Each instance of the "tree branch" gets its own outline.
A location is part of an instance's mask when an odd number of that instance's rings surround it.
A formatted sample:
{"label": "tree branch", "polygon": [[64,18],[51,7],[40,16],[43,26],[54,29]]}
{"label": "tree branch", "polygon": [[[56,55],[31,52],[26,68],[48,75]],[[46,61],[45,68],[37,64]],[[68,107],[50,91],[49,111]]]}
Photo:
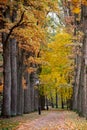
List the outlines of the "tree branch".
{"label": "tree branch", "polygon": [[8,34],[4,43],[6,44],[8,41],[8,40],[14,29],[21,25],[21,23],[23,20],[25,11],[24,11],[21,16],[20,20],[11,28],[9,34]]}

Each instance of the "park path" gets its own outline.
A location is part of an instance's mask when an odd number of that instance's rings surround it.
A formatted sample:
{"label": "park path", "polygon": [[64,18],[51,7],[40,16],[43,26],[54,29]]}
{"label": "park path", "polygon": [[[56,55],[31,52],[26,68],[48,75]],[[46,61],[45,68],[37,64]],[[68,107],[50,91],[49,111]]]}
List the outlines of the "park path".
{"label": "park path", "polygon": [[36,119],[32,120],[34,121],[28,121],[27,119],[26,123],[22,124],[17,130],[87,130],[87,125],[84,119],[82,117],[82,119],[75,114],[74,112],[66,111],[49,111],[47,115],[43,116],[40,115],[40,117]]}

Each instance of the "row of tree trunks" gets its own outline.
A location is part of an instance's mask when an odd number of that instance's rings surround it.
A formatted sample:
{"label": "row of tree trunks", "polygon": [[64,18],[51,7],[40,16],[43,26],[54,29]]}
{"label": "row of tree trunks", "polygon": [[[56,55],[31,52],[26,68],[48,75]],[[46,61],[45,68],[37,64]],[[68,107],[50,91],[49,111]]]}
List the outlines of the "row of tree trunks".
{"label": "row of tree trunks", "polygon": [[[24,13],[20,16],[20,20],[18,21],[16,21],[18,8],[16,7],[18,7],[17,2],[14,6],[10,7],[10,5],[7,6],[5,5],[4,4],[2,8],[0,8],[0,12],[3,20],[5,19],[11,22],[13,26],[14,27],[10,27],[9,31],[2,33],[3,54],[3,67],[4,65],[3,72],[4,80],[3,97],[3,102],[2,111],[2,115],[6,117],[12,116],[21,115],[24,113],[28,113],[38,109],[38,94],[37,90],[34,89],[35,84],[36,80],[36,77],[34,72],[30,74],[24,70],[26,70],[26,68],[24,64],[24,58],[26,58],[24,50],[19,48],[18,44],[19,44],[16,39],[12,29],[16,28],[20,26],[20,28],[24,28],[23,27],[21,23],[23,19],[24,15]],[[23,82],[23,77],[25,77],[26,83],[26,88],[27,89],[23,88],[22,80]],[[0,28],[3,29],[5,28],[5,24],[2,20]],[[25,53],[30,53],[28,52],[27,52]],[[29,58],[30,54],[28,57]],[[26,5],[26,2],[25,3]]]}
{"label": "row of tree trunks", "polygon": [[[36,81],[35,76],[36,76],[35,73],[30,74],[26,71],[24,71],[24,66],[23,61],[24,55],[23,51],[22,51],[18,48],[17,43],[15,39],[11,39],[5,47],[5,49],[3,46],[4,55],[3,60],[4,58],[4,85],[3,98],[3,102],[2,115],[6,117],[12,116],[21,115],[24,113],[29,113],[33,111],[38,110],[38,89],[35,90],[34,87]],[[23,84],[22,83],[23,75],[26,81],[26,85],[25,83],[26,88],[23,88]],[[43,100],[41,95],[42,106],[41,104],[43,110],[44,108],[44,98]]]}
{"label": "row of tree trunks", "polygon": [[[6,117],[12,116],[21,115],[24,113],[29,113],[38,109],[38,92],[37,88],[35,91],[34,87],[36,80],[37,77],[36,77],[35,73],[29,74],[29,73],[24,71],[24,66],[23,62],[24,56],[23,50],[22,52],[18,47],[17,43],[15,39],[10,39],[10,40],[7,45],[3,46],[3,50],[4,54],[3,56],[4,62],[4,83],[3,100],[3,108],[2,115]],[[26,88],[23,88],[22,80],[23,76],[24,74],[25,76],[26,84]],[[45,99],[40,99],[42,100],[42,109],[44,109],[44,105],[45,103],[43,101]],[[42,96],[40,97],[42,98]]]}
{"label": "row of tree trunks", "polygon": [[[8,117],[12,116],[21,115],[24,113],[28,113],[37,109],[34,104],[36,99],[35,100],[34,83],[34,77],[31,77],[30,79],[30,75],[27,71],[26,77],[25,79],[27,83],[26,85],[26,89],[24,90],[22,83],[23,74],[25,73],[24,70],[24,62],[23,64],[24,58],[24,54],[23,50],[21,50],[18,46],[18,44],[15,38],[9,38],[7,42],[5,42],[8,34],[4,33],[2,35],[3,53],[3,66],[4,66],[3,70],[4,82],[3,95],[3,99],[2,114],[4,117]],[[6,16],[5,17],[9,16],[8,11]],[[37,99],[38,101],[38,98]]]}
{"label": "row of tree trunks", "polygon": [[[23,71],[25,70],[24,67],[25,66],[23,62],[24,60],[24,53],[22,49],[21,51],[18,47],[17,43],[15,39],[9,39],[8,43],[6,44],[7,45],[3,44],[3,48],[4,56],[3,54],[4,64],[4,81],[3,98],[3,102],[2,115],[6,117],[12,116],[21,115],[24,113],[28,113],[34,111],[38,109],[38,89],[35,90],[34,88],[37,76],[36,78],[36,76],[34,72],[31,74],[30,75],[27,71]],[[26,84],[26,88],[23,88],[22,79],[24,74],[25,76]],[[3,34],[3,40],[5,39],[6,35],[7,34]],[[42,104],[42,108],[43,110],[44,106],[45,103]],[[43,99],[42,100],[43,102]]]}

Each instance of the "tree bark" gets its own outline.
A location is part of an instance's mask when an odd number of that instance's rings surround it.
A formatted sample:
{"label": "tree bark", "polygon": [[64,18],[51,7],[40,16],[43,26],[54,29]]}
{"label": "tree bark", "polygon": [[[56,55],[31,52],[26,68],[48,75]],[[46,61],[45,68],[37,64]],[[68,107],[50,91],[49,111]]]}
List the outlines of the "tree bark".
{"label": "tree bark", "polygon": [[31,103],[30,99],[31,101],[30,96],[30,74],[27,72],[25,72],[26,86],[26,88],[24,90],[24,113],[27,114],[25,113],[30,113],[31,111]]}
{"label": "tree bark", "polygon": [[57,88],[56,91],[56,108],[58,108],[58,97]]}
{"label": "tree bark", "polygon": [[34,107],[35,111],[38,110],[38,89],[34,89]]}
{"label": "tree bark", "polygon": [[76,64],[75,75],[75,83],[73,87],[74,87],[73,90],[73,110],[77,110],[79,108],[77,107],[78,101],[78,96],[79,92],[78,94],[80,82],[80,78],[81,64],[81,56],[77,55],[76,57],[76,61],[75,66]]}
{"label": "tree bark", "polygon": [[34,72],[30,74],[30,86],[31,98],[31,111],[34,111],[34,90],[35,78],[35,72]]}
{"label": "tree bark", "polygon": [[10,44],[9,40],[7,44],[4,44],[4,40],[6,39],[6,35],[7,34],[3,33],[3,67],[4,65],[3,70],[4,81],[3,96],[3,104],[2,115],[7,117],[11,116],[11,69],[10,54]]}
{"label": "tree bark", "polygon": [[24,92],[22,84],[23,68],[23,51],[18,48],[18,57],[17,58],[18,64],[17,68],[18,66],[17,75],[18,78],[17,79],[18,88],[17,86],[17,115],[22,115],[24,110]]}
{"label": "tree bark", "polygon": [[16,116],[17,112],[17,43],[15,39],[11,39],[11,43],[10,47],[11,53],[11,114],[12,116]]}
{"label": "tree bark", "polygon": [[44,110],[45,108],[45,96],[44,95],[40,95],[40,98],[41,110]]}
{"label": "tree bark", "polygon": [[80,109],[78,108],[80,111],[79,111],[81,115],[86,116],[87,102],[86,103],[87,97],[87,93],[86,95],[87,91],[87,6],[83,5],[85,6],[82,6],[82,17],[83,29],[84,35],[83,40],[82,55],[82,59],[81,63],[82,61],[81,68],[81,75],[80,79],[81,81],[79,90],[80,92],[79,96],[80,98],[79,99],[81,100],[77,100],[80,102],[80,106],[81,108]]}

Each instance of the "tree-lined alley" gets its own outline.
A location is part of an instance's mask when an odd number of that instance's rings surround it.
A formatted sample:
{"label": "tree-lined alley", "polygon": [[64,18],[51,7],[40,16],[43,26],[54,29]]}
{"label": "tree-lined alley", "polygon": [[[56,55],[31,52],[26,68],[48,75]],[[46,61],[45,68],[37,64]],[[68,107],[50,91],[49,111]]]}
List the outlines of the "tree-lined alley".
{"label": "tree-lined alley", "polygon": [[0,0],[0,99],[1,117],[8,117],[22,115],[28,113],[34,112],[35,110],[39,110],[39,115],[42,109],[43,111],[46,107],[47,111],[49,106],[63,109],[67,107],[67,109],[71,109],[78,112],[78,114],[83,116],[87,118],[87,1],[85,0],[25,0]]}

